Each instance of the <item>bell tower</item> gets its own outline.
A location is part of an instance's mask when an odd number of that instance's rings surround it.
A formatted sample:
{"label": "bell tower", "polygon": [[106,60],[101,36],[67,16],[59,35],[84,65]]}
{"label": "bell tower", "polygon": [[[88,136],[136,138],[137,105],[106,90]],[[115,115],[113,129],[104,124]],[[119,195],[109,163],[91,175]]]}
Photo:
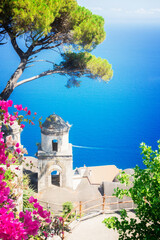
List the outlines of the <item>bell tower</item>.
{"label": "bell tower", "polygon": [[41,132],[41,145],[40,145],[37,153],[38,161],[38,191],[51,186],[56,185],[62,187],[72,188],[73,161],[72,158],[72,144],[69,143],[69,131],[71,126],[66,122],[59,116],[55,114],[51,114],[42,125]]}

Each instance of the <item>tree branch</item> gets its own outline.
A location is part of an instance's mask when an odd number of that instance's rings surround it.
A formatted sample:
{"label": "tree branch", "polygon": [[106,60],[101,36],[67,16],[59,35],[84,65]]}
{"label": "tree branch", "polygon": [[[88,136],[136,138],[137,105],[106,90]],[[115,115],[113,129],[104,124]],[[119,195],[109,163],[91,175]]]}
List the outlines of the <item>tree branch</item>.
{"label": "tree branch", "polygon": [[38,79],[42,77],[54,74],[59,74],[57,73],[62,74],[67,74],[71,73],[82,72],[78,69],[73,70],[61,69],[57,69],[55,70],[50,70],[43,72],[42,73],[27,79],[22,80],[19,82],[17,82],[16,87],[17,87],[25,83]]}
{"label": "tree branch", "polygon": [[60,73],[64,73],[65,75],[66,71],[58,70],[49,70],[47,71],[46,71],[42,73],[27,79],[25,79],[17,83],[16,86],[17,87],[25,83],[35,80],[44,76],[53,75],[51,74]]}
{"label": "tree branch", "polygon": [[55,65],[55,63],[51,61],[47,60],[40,59],[42,60],[37,60],[29,61],[28,63],[40,62],[44,62],[51,63],[53,65]]}
{"label": "tree branch", "polygon": [[20,58],[21,60],[23,58],[24,54],[24,53],[19,47],[17,43],[16,38],[12,36],[12,34],[8,32],[9,35],[11,40],[12,45],[14,49]]}
{"label": "tree branch", "polygon": [[43,46],[40,48],[32,52],[32,55],[36,54],[43,50],[47,50],[56,48],[60,46],[61,45],[63,44],[61,43],[58,44],[53,46],[45,46],[47,47]]}
{"label": "tree branch", "polygon": [[40,38],[37,42],[34,38],[35,41],[33,42],[36,42],[36,46],[44,45],[48,43],[50,44],[61,40],[65,37],[62,36],[65,35],[60,32],[57,33],[53,33],[52,35],[46,36],[42,38]]}

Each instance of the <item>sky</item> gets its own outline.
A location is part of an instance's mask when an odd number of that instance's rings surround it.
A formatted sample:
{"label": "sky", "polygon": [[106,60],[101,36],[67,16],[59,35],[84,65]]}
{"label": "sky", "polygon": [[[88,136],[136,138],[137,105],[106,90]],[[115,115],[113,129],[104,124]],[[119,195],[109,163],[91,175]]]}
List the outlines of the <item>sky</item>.
{"label": "sky", "polygon": [[108,0],[78,0],[78,4],[82,6],[84,6],[89,9],[94,13],[103,16],[105,20],[105,22],[114,23],[128,23],[153,24],[160,25],[160,0]]}

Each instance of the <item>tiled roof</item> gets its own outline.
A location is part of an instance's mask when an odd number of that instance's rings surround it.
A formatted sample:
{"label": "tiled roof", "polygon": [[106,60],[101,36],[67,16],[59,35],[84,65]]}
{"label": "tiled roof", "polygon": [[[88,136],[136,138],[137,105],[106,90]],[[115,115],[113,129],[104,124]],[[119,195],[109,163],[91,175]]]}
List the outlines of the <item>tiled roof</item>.
{"label": "tiled roof", "polygon": [[101,184],[101,183],[106,181],[108,182],[112,182],[116,175],[119,173],[120,169],[119,169],[114,165],[108,165],[104,166],[100,166],[90,167],[86,167],[86,174],[84,175],[88,176],[89,180],[90,180],[91,184]]}

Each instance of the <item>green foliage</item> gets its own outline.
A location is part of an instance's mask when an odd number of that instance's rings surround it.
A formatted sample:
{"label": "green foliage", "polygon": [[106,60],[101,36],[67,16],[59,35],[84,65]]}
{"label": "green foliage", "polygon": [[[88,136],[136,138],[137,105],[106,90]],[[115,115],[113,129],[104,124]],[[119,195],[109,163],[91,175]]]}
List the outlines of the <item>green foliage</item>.
{"label": "green foliage", "polygon": [[125,173],[125,171],[121,171],[119,175],[117,177],[119,181],[123,184],[125,184],[125,186],[126,186],[130,185],[131,181],[130,183],[130,175]]}
{"label": "green foliage", "polygon": [[[118,229],[119,235],[120,240],[136,239],[143,240],[141,239],[150,240],[155,240],[159,239],[160,233],[160,214],[159,216],[160,208],[160,141],[158,141],[158,150],[153,151],[151,147],[146,146],[146,144],[142,143],[141,146],[143,158],[143,162],[147,168],[141,170],[137,165],[134,169],[134,174],[132,175],[134,179],[133,185],[130,189],[125,191],[118,189],[115,196],[120,197],[124,196],[124,194],[128,194],[132,199],[136,205],[135,213],[136,217],[135,219],[131,218],[129,219],[125,210],[121,211],[121,219],[116,218],[114,217],[106,219],[103,221],[108,228]],[[121,182],[128,181],[128,177],[123,173],[120,179]]]}
{"label": "green foliage", "polygon": [[104,20],[102,17],[92,14],[88,9],[79,6],[75,0],[27,0],[4,0],[0,2],[0,14],[1,12],[0,23],[1,25],[11,28],[15,35],[18,36],[28,32],[32,34],[32,38],[33,36],[35,41],[39,39],[44,35],[42,34],[47,35],[49,33],[55,34],[57,30],[63,32],[67,32],[71,31],[71,35],[73,36],[72,41],[76,44],[82,45],[86,49],[88,49],[95,46],[103,41],[105,37],[104,24]]}
{"label": "green foliage", "polygon": [[[63,218],[64,218],[72,211],[73,207],[73,206],[72,202],[65,202],[63,205]],[[76,215],[74,213],[70,215],[69,218],[70,219],[71,219]]]}
{"label": "green foliage", "polygon": [[100,16],[92,14],[93,13],[84,7],[82,7],[78,6],[75,11],[72,12],[71,16],[71,20],[73,24],[73,29],[72,31],[75,43],[84,47],[84,49],[91,49],[95,47],[103,41],[104,41],[106,35],[104,29],[104,19]]}
{"label": "green foliage", "polygon": [[[73,72],[74,75],[74,70],[76,76],[80,76],[84,74],[85,71],[91,79],[92,78],[98,78],[98,77],[107,82],[108,80],[112,78],[113,74],[112,66],[110,65],[106,59],[103,59],[99,57],[98,58],[91,54],[92,53],[84,52],[77,53],[73,52],[66,52],[63,56],[65,61],[63,62],[62,63],[66,69],[71,69]],[[80,69],[80,71],[75,71],[76,70],[77,70]]]}
{"label": "green foliage", "polygon": [[15,174],[15,173],[10,170],[12,169],[7,169],[5,172],[4,177],[5,175],[5,181],[8,185],[11,181],[13,181]]}
{"label": "green foliage", "polygon": [[112,78],[113,74],[112,67],[108,62],[106,59],[103,59],[99,57],[97,59],[93,54],[90,59],[87,63],[86,67],[91,73],[94,78],[99,77],[103,79],[101,80],[107,81]]}
{"label": "green foliage", "polygon": [[29,201],[28,201],[30,197],[35,195],[35,191],[34,190],[30,185],[30,179],[28,175],[27,174],[23,174],[23,210],[25,210],[27,208],[33,208],[33,204],[29,203]]}
{"label": "green foliage", "polygon": [[63,203],[63,215],[67,216],[72,210],[73,209],[73,205],[72,202],[67,202]]}
{"label": "green foliage", "polygon": [[20,35],[28,31],[35,31],[38,33],[42,33],[47,34],[51,29],[51,24],[60,13],[59,12],[64,2],[63,0],[41,0],[41,4],[39,0],[2,0],[1,3],[0,7],[2,14],[2,18],[0,19],[0,23],[4,23],[5,22],[9,23],[10,22],[14,31],[15,35]]}
{"label": "green foliage", "polygon": [[[128,174],[127,174],[123,171],[121,171],[119,175],[118,174],[117,179],[121,182],[119,183],[126,185],[124,186],[129,186],[131,184],[130,177],[132,177]],[[114,194],[112,194],[120,199],[123,199],[123,196],[131,197],[131,195],[130,191],[127,190],[129,189],[124,189],[117,187],[117,189],[114,189]]]}

